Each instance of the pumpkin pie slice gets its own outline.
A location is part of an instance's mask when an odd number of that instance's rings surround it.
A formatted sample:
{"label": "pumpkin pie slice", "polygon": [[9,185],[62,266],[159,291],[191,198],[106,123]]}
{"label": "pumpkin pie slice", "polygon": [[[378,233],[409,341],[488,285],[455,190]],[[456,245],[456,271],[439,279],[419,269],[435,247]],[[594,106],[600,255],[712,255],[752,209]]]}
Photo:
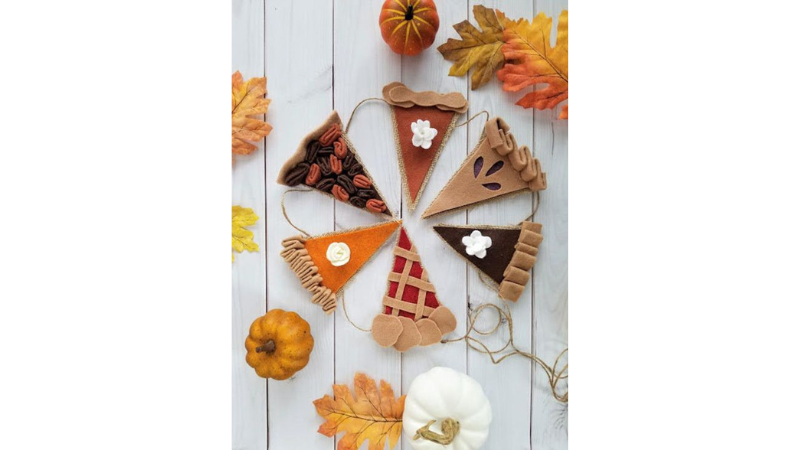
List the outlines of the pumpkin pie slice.
{"label": "pumpkin pie slice", "polygon": [[377,251],[397,229],[401,222],[394,221],[376,225],[320,235],[315,237],[293,236],[282,241],[283,248],[281,255],[301,282],[304,288],[312,294],[312,302],[320,305],[326,313],[331,313],[336,307],[336,295],[346,284]]}
{"label": "pumpkin pie slice", "polygon": [[381,215],[393,217],[377,187],[358,156],[352,144],[344,132],[341,120],[337,112],[333,111],[322,125],[304,137],[296,151],[280,170],[276,181],[280,184],[293,187],[303,185],[307,186],[357,208]]}
{"label": "pumpkin pie slice", "polygon": [[533,192],[545,189],[547,184],[545,174],[542,170],[539,160],[533,157],[527,146],[518,147],[514,137],[509,131],[510,128],[503,119],[496,117],[487,122],[477,146],[423,214],[422,219],[445,212],[452,211],[500,197],[529,191]]}
{"label": "pumpkin pie slice", "polygon": [[543,225],[529,221],[524,221],[519,226],[503,227],[487,225],[437,225],[433,228],[448,245],[478,270],[484,274],[495,284],[501,298],[517,302],[530,278],[530,270],[535,264],[539,246],[543,239],[541,232]]}
{"label": "pumpkin pie slice", "polygon": [[401,226],[399,236],[393,251],[394,261],[392,269],[389,275],[387,291],[383,299],[384,312],[373,319],[372,334],[376,342],[383,347],[393,346],[397,350],[403,352],[418,345],[425,346],[441,342],[442,336],[456,329],[456,318],[449,309],[441,305],[437,297],[435,287],[429,280],[427,272],[421,264],[421,260],[416,248],[410,240],[406,230]]}
{"label": "pumpkin pie slice", "polygon": [[435,164],[454,127],[459,116],[468,110],[468,103],[462,94],[455,92],[444,94],[431,91],[417,92],[413,91],[400,82],[393,82],[383,87],[383,97],[392,109],[395,142],[402,175],[404,191],[410,212],[414,210],[421,194],[425,187]]}

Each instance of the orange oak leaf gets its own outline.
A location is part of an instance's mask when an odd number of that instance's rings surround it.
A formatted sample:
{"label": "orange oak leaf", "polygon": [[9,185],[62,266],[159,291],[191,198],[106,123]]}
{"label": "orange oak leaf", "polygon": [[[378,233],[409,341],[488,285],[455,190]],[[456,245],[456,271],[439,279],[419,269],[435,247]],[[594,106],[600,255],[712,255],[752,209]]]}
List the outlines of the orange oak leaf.
{"label": "orange oak leaf", "polygon": [[404,410],[405,396],[395,399],[392,386],[381,379],[379,391],[374,380],[363,373],[356,373],[354,380],[354,396],[346,385],[333,384],[334,398],[327,395],[314,401],[317,413],[327,420],[318,429],[319,433],[331,437],[338,433],[346,433],[338,442],[337,450],[357,450],[365,441],[369,441],[369,450],[383,450],[388,439],[390,449],[396,445],[402,432],[402,418]]}
{"label": "orange oak leaf", "polygon": [[[516,92],[528,86],[538,84],[548,84],[546,88],[532,91],[523,97],[516,103],[526,108],[552,109],[568,98],[568,10],[563,10],[559,18],[556,46],[550,46],[550,37],[553,19],[540,12],[530,23],[524,19],[510,24],[504,31],[505,44],[500,48],[507,63],[497,74],[503,85],[505,91]],[[559,118],[567,119],[567,105],[562,107]]]}
{"label": "orange oak leaf", "polygon": [[245,83],[240,72],[236,71],[232,76],[232,154],[246,155],[251,153],[257,148],[252,142],[258,141],[270,133],[272,126],[262,120],[250,116],[266,114],[271,100],[264,98],[267,93],[265,77],[257,78],[251,78]]}
{"label": "orange oak leaf", "polygon": [[470,68],[474,67],[471,79],[471,89],[475,90],[489,81],[495,72],[504,65],[505,59],[500,49],[503,43],[503,32],[510,22],[503,13],[481,5],[474,5],[473,12],[475,19],[481,27],[482,31],[478,29],[467,20],[458,23],[453,26],[463,40],[449,38],[446,43],[439,46],[438,50],[446,60],[454,61],[449,71],[449,76],[462,76],[467,74]]}

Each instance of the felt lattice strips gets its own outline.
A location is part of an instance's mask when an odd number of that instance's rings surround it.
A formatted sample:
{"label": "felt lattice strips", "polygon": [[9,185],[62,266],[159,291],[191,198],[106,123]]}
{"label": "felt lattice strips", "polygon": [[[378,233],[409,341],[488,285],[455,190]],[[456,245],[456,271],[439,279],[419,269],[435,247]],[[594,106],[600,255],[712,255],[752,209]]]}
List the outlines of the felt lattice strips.
{"label": "felt lattice strips", "polygon": [[464,96],[456,92],[442,94],[430,91],[416,92],[409,89],[400,82],[393,82],[383,88],[383,97],[392,108],[395,141],[403,179],[403,184],[409,209],[413,211],[426,184],[433,168],[460,114],[467,111],[468,103]]}
{"label": "felt lattice strips", "polygon": [[344,133],[341,120],[337,112],[333,111],[322,125],[307,135],[301,142],[295,153],[282,167],[277,178],[278,183],[289,186],[305,185],[345,203],[376,214],[392,216],[375,184],[373,179],[365,169],[352,144]]}
{"label": "felt lattice strips", "polygon": [[423,219],[443,212],[455,210],[503,196],[528,191],[538,191],[546,188],[546,176],[541,167],[539,160],[533,157],[528,147],[518,146],[513,135],[509,132],[510,128],[503,119],[497,117],[488,121],[477,146],[455,174],[422,215]]}
{"label": "felt lattice strips", "polygon": [[376,252],[396,230],[401,222],[395,221],[372,226],[312,237],[296,236],[285,239],[282,243],[283,248],[281,255],[293,270],[305,289],[312,294],[312,302],[320,305],[326,313],[331,313],[336,307],[336,295],[355,274]]}
{"label": "felt lattice strips", "polygon": [[450,310],[439,303],[434,285],[429,281],[427,272],[423,267],[416,249],[410,240],[404,228],[402,228],[393,252],[395,257],[392,269],[388,277],[389,282],[386,294],[383,299],[384,313],[375,317],[372,326],[373,337],[380,346],[387,347],[392,346],[399,351],[403,352],[417,345],[425,346],[440,342],[443,335],[453,331],[456,326],[456,319]]}
{"label": "felt lattice strips", "polygon": [[[515,227],[499,227],[487,225],[466,225],[462,226],[438,225],[433,228],[445,242],[477,269],[489,277],[496,284],[500,297],[517,302],[530,278],[530,270],[535,264],[539,246],[543,240],[541,224],[526,221]],[[475,251],[476,248],[483,251]]]}

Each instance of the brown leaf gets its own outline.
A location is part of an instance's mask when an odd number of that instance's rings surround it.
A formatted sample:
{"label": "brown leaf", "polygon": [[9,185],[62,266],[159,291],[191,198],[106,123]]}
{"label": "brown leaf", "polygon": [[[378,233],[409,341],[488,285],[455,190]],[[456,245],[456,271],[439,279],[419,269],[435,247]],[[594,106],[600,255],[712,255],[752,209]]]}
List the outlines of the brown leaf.
{"label": "brown leaf", "polygon": [[232,150],[234,154],[244,155],[252,153],[257,147],[251,143],[258,141],[269,134],[272,129],[271,125],[260,119],[255,118],[251,116],[266,114],[270,100],[263,97],[267,94],[265,77],[253,78],[244,83],[241,73],[237,70],[232,77]]}
{"label": "brown leaf", "polygon": [[475,90],[489,81],[495,72],[503,66],[505,60],[501,50],[504,29],[511,22],[505,18],[504,13],[479,5],[475,5],[472,10],[476,20],[483,30],[478,29],[467,20],[453,26],[463,40],[451,39],[437,48],[446,60],[454,61],[449,72],[449,76],[462,76],[467,74],[470,68],[474,67],[471,90]]}
{"label": "brown leaf", "polygon": [[[505,43],[501,49],[507,63],[497,74],[503,85],[505,91],[516,92],[528,86],[538,84],[548,84],[546,88],[532,91],[523,97],[516,103],[526,108],[552,109],[568,98],[568,10],[563,10],[559,19],[556,46],[550,46],[550,37],[553,19],[540,12],[531,22],[523,19],[508,26],[504,32]],[[567,105],[562,108],[559,118],[567,119]]]}
{"label": "brown leaf", "polygon": [[381,379],[379,391],[374,380],[363,373],[357,373],[354,378],[354,397],[346,385],[333,385],[334,397],[326,396],[314,401],[317,413],[327,420],[319,427],[318,432],[330,437],[342,432],[346,433],[339,441],[337,450],[357,450],[365,441],[369,441],[369,450],[383,450],[388,439],[390,449],[396,445],[402,431],[402,418],[404,410],[405,395],[395,400],[392,386]]}

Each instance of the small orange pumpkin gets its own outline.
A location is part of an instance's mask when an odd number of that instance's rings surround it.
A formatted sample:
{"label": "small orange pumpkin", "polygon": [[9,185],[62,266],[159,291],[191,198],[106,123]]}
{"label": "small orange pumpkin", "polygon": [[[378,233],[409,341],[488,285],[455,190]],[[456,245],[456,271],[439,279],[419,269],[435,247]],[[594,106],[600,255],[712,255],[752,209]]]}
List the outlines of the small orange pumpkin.
{"label": "small orange pumpkin", "polygon": [[246,361],[253,368],[260,377],[278,380],[284,380],[290,377],[307,365],[314,345],[314,340],[311,334],[309,324],[294,312],[288,312],[281,309],[274,309],[253,322],[245,342],[245,346],[247,350]]}
{"label": "small orange pumpkin", "polygon": [[386,0],[382,7],[379,21],[383,39],[395,53],[412,56],[416,55],[433,44],[439,25],[439,18],[435,3],[431,0]]}

